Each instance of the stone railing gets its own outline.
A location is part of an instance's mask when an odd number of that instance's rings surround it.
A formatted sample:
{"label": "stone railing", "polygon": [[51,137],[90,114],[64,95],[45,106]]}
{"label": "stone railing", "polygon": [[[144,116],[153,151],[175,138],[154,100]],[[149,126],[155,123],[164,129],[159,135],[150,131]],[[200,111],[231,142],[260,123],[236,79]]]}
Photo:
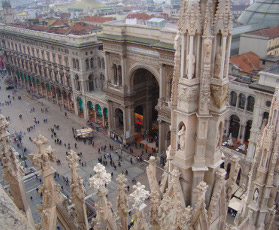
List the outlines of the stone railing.
{"label": "stone railing", "polygon": [[85,43],[93,42],[97,42],[97,39],[96,34],[82,35],[63,35],[45,32],[37,31],[21,28],[14,27],[5,25],[6,24],[0,24],[0,30],[18,33],[28,36],[33,36],[56,41],[60,42],[73,44],[77,45]]}

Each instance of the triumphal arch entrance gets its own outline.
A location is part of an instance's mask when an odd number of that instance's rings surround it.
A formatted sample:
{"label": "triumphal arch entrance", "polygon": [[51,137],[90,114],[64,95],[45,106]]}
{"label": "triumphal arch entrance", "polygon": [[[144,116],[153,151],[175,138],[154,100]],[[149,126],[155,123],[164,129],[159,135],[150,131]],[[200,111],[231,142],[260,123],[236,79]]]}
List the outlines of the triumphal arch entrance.
{"label": "triumphal arch entrance", "polygon": [[105,90],[108,103],[108,118],[111,137],[123,143],[132,143],[141,138],[143,133],[148,133],[156,144],[159,154],[163,153],[170,144],[170,107],[168,106],[171,96],[171,83],[173,74],[174,58],[174,54],[173,41],[176,34],[176,30],[172,28],[152,28],[142,25],[129,25],[118,22],[104,25],[104,32],[99,38],[104,43],[103,51],[105,55],[106,75],[106,85]]}

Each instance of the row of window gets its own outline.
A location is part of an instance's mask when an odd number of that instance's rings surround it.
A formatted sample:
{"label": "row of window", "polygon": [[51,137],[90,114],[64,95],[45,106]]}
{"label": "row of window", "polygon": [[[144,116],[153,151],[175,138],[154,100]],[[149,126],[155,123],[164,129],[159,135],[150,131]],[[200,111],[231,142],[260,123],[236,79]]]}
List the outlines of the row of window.
{"label": "row of window", "polygon": [[60,65],[64,65],[68,67],[68,57],[59,54],[53,53],[51,53],[42,49],[35,48],[30,46],[27,46],[11,42],[7,42],[7,46],[6,47],[10,49],[30,56],[39,58],[45,60],[50,61],[54,63],[58,63]]}
{"label": "row of window", "polygon": [[245,95],[241,93],[237,96],[237,93],[233,91],[230,94],[230,105],[234,107],[236,107],[236,106],[241,109],[245,109],[245,105],[247,111],[253,112],[254,109],[255,99],[253,96],[248,96],[246,101],[246,97]]}
{"label": "row of window", "polygon": [[[87,85],[87,91],[90,92],[94,91],[95,90],[102,90],[104,87],[105,78],[103,74],[99,74],[101,75],[96,77],[92,74],[90,74],[88,78],[88,81],[86,81]],[[82,90],[81,89],[80,80],[78,75],[75,75],[74,81],[75,89],[78,91]]]}

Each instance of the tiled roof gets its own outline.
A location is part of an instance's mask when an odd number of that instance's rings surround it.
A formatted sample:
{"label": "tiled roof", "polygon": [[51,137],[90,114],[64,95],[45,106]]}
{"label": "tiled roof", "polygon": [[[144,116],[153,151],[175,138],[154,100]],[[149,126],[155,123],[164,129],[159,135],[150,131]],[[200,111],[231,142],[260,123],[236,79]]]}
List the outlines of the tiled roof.
{"label": "tiled roof", "polygon": [[272,39],[278,37],[279,37],[279,26],[275,26],[277,27],[273,27],[265,29],[258,30],[250,33],[249,34],[261,36],[266,37],[270,39]]}
{"label": "tiled roof", "polygon": [[39,31],[46,31],[50,28],[45,26],[39,25],[31,25],[33,26],[29,26],[28,29]]}
{"label": "tiled roof", "polygon": [[114,18],[112,17],[108,17],[92,16],[88,16],[84,18],[84,21],[91,22],[99,23],[103,23],[114,20]]}
{"label": "tiled roof", "polygon": [[151,16],[145,13],[133,13],[135,14],[130,14],[126,17],[129,18],[136,18],[138,20],[143,20],[145,21],[150,19],[154,17],[152,16]]}
{"label": "tiled roof", "polygon": [[66,25],[68,24],[68,20],[59,20],[61,19],[57,20],[52,24],[51,25],[51,26],[55,26]]}
{"label": "tiled roof", "polygon": [[62,18],[68,18],[72,15],[69,13],[62,13],[58,15]]}
{"label": "tiled roof", "polygon": [[246,72],[251,72],[255,70],[259,70],[260,59],[259,56],[252,52],[247,52],[249,53],[246,53],[232,57],[231,59],[230,57],[230,63],[232,63],[242,70]]}
{"label": "tiled roof", "polygon": [[69,30],[70,28],[70,34],[80,35],[83,34],[89,33],[93,30],[96,29],[100,28],[99,27],[92,25],[84,23],[79,23],[75,24],[76,25],[70,27]]}

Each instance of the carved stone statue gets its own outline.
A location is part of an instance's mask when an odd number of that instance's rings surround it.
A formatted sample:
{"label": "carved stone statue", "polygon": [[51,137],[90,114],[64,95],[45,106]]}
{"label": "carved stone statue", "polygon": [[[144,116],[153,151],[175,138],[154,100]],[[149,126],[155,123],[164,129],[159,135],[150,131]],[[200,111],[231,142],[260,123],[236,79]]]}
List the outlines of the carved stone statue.
{"label": "carved stone statue", "polygon": [[206,63],[210,63],[211,61],[211,53],[212,41],[208,38],[207,37],[204,41],[204,62]]}
{"label": "carved stone statue", "polygon": [[184,150],[185,144],[185,126],[183,125],[179,131],[177,135],[178,135],[178,141],[177,139],[178,146],[178,150]]}
{"label": "carved stone statue", "polygon": [[[195,56],[193,54],[189,54],[188,56],[187,54],[186,63],[186,74],[187,78],[191,79],[194,76],[195,72]],[[189,75],[189,69],[191,65],[192,69],[191,75]]]}
{"label": "carved stone statue", "polygon": [[253,201],[257,202],[258,200],[259,194],[258,189],[255,189],[255,191],[253,197]]}
{"label": "carved stone statue", "polygon": [[219,78],[220,73],[221,69],[222,55],[222,51],[220,47],[219,48],[216,56],[215,73],[215,77]]}

